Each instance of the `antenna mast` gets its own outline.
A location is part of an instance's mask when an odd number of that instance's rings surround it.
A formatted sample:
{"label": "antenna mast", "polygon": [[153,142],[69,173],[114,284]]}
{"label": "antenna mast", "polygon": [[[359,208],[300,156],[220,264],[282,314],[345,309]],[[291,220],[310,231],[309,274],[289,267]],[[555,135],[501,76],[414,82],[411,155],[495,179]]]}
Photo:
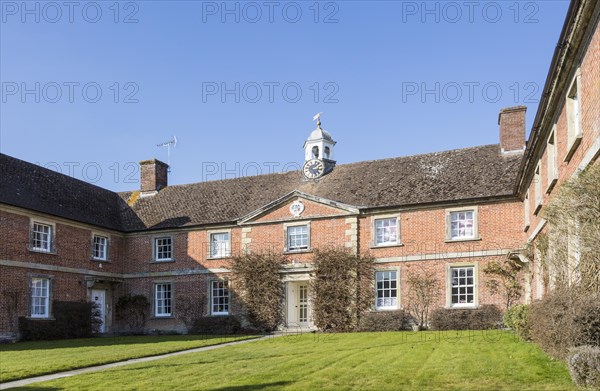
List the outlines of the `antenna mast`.
{"label": "antenna mast", "polygon": [[170,167],[168,169],[169,173],[171,171],[171,167],[170,158],[171,147],[175,148],[175,147],[177,143],[177,139],[175,135],[174,135],[172,139],[166,142],[161,143],[156,145],[158,146],[156,147],[167,147],[167,155],[168,153],[167,162],[168,166]]}

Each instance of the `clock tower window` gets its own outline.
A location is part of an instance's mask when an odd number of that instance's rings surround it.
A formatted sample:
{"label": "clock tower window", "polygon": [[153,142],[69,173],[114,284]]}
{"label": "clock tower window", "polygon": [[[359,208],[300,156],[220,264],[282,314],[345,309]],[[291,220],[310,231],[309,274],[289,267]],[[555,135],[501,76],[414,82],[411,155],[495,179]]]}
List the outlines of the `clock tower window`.
{"label": "clock tower window", "polygon": [[319,147],[317,146],[313,146],[312,149],[312,158],[315,159],[319,159]]}

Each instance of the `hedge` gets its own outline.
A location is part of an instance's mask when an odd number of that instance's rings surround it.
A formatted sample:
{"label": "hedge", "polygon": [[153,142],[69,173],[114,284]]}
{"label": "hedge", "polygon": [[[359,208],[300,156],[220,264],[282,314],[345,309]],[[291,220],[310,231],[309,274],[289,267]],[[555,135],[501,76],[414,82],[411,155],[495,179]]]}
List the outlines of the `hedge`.
{"label": "hedge", "polygon": [[37,319],[25,317],[19,317],[19,329],[21,340],[50,340],[91,337],[98,329],[99,324],[96,317],[96,304],[89,302],[75,302],[53,301],[52,308],[54,317],[49,319]]}
{"label": "hedge", "polygon": [[356,331],[365,332],[373,332],[398,331],[408,329],[408,318],[403,310],[393,310],[395,311],[390,311],[368,312],[363,314]]}
{"label": "hedge", "polygon": [[494,305],[483,305],[478,308],[471,309],[439,308],[433,311],[431,318],[431,325],[433,329],[440,330],[479,330],[496,328],[501,324],[502,318],[502,313],[498,307]]}
{"label": "hedge", "polygon": [[231,315],[227,316],[209,316],[198,318],[194,323],[191,332],[195,334],[206,334],[227,335],[239,333],[241,330],[241,323],[237,317]]}

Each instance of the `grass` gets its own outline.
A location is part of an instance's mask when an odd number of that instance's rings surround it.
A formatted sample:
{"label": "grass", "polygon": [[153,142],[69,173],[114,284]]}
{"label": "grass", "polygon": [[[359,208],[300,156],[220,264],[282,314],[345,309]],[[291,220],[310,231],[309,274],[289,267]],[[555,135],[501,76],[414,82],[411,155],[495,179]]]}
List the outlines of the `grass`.
{"label": "grass", "polygon": [[24,342],[12,344],[0,345],[0,382],[3,382],[52,373],[120,361],[129,359],[155,355],[222,343],[244,338],[239,336],[232,337],[193,335],[172,335],[170,336],[142,336],[103,338],[96,338],[38,342]]}
{"label": "grass", "polygon": [[329,335],[310,334],[281,337],[145,363],[30,385],[27,390],[57,390],[61,389],[100,390],[114,389],[125,390],[143,389],[156,390],[281,390],[335,389],[346,390],[421,390],[425,389],[468,390],[575,390],[563,363],[549,359],[536,345],[522,342],[509,333],[501,332],[492,334],[460,332],[442,334],[434,332],[395,332],[391,333],[364,333]]}

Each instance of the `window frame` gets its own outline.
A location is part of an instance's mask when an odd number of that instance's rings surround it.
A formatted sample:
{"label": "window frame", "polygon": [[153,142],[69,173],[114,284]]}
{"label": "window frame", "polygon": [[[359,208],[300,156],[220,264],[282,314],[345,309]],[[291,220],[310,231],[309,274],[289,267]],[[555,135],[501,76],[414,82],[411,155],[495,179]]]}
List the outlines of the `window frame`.
{"label": "window frame", "polygon": [[[91,256],[92,260],[97,261],[108,261],[109,259],[110,238],[109,235],[107,235],[99,233],[92,233],[91,246]],[[95,242],[96,238],[102,238],[105,240],[104,247],[104,257],[99,257],[95,255],[95,247],[96,243]]]}
{"label": "window frame", "polygon": [[[153,262],[171,262],[175,261],[174,254],[174,239],[173,235],[163,235],[159,236],[155,236],[152,238],[153,248]],[[159,255],[158,242],[159,240],[163,240],[166,239],[170,239],[170,258],[159,258],[158,255]]]}
{"label": "window frame", "polygon": [[[399,214],[392,214],[388,215],[379,215],[371,217],[371,247],[375,248],[397,246],[402,246],[401,233],[401,220]],[[387,242],[377,243],[377,222],[384,220],[396,220],[396,242]]]}
{"label": "window frame", "polygon": [[[479,221],[478,206],[471,206],[467,207],[449,208],[445,210],[446,219],[446,242],[458,242],[465,241],[482,240],[479,236]],[[452,237],[452,215],[455,213],[460,213],[463,212],[473,212],[473,236],[462,236]]]}
{"label": "window frame", "polygon": [[[374,307],[376,311],[391,311],[396,310],[401,308],[401,285],[400,272],[399,268],[390,268],[386,269],[376,269],[374,272],[374,291],[375,296],[374,303]],[[396,301],[395,304],[389,305],[378,305],[379,298],[378,275],[381,273],[395,273],[395,281],[396,285],[395,288],[382,288],[382,290],[390,290],[395,289],[395,297]]]}
{"label": "window frame", "polygon": [[557,153],[556,132],[557,127],[555,123],[548,137],[547,142],[546,148],[547,162],[547,182],[546,193],[550,193],[555,185],[558,179],[558,158]]}
{"label": "window frame", "polygon": [[531,207],[530,202],[531,204],[530,195],[530,190],[528,189],[525,194],[524,201],[524,229],[525,233],[530,227],[531,221],[530,217],[531,211]]}
{"label": "window frame", "polygon": [[[170,281],[157,281],[153,283],[153,312],[154,318],[172,318],[173,316],[174,304],[175,306],[173,283]],[[158,304],[159,300],[165,301],[169,300],[168,304],[170,312],[158,313],[159,308]],[[158,298],[158,286],[168,286],[169,290],[168,291],[169,295],[168,300],[166,297]],[[162,307],[167,307],[164,303]]]}
{"label": "window frame", "polygon": [[542,184],[541,166],[541,162],[537,163],[534,173],[534,179],[535,201],[534,214],[537,215],[541,208],[543,203]]}
{"label": "window frame", "polygon": [[[311,221],[304,221],[302,222],[297,222],[284,224],[284,253],[294,253],[311,252]],[[306,248],[290,248],[289,237],[289,228],[295,228],[304,227],[305,226],[307,231],[306,236],[307,234],[307,243]]]}
{"label": "window frame", "polygon": [[[575,72],[575,73],[567,90],[565,96],[565,103],[567,126],[567,152],[564,159],[565,162],[569,162],[581,142],[583,136],[582,119],[582,108],[581,71],[579,67]],[[576,99],[572,99],[575,95]]]}
{"label": "window frame", "polygon": [[[29,276],[29,293],[28,298],[29,300],[28,317],[32,319],[51,319],[52,307],[51,309],[52,301],[52,276],[40,275],[35,274]],[[45,310],[46,310],[44,314],[33,314],[34,304],[34,282],[35,280],[43,281],[47,281],[46,287],[46,291],[47,295],[45,298]],[[35,298],[39,298],[44,296],[35,296]]]}
{"label": "window frame", "polygon": [[[232,229],[226,229],[224,230],[211,230],[207,231],[208,248],[207,255],[207,259],[213,259],[230,258],[232,255],[231,243],[232,243]],[[227,234],[228,236],[225,254],[216,254],[218,255],[213,254],[213,243],[212,239],[214,235],[219,235],[222,234]]]}
{"label": "window frame", "polygon": [[[49,254],[55,254],[55,237],[56,227],[55,223],[50,222],[40,219],[34,219],[32,218],[30,222],[29,243],[29,250],[35,252]],[[34,227],[37,225],[49,227],[48,237],[49,235],[48,244],[48,249],[43,248],[34,246]]]}
{"label": "window frame", "polygon": [[[479,280],[478,282],[479,267],[478,263],[451,263],[446,265],[446,308],[456,308],[460,309],[479,308]],[[470,286],[473,288],[473,303],[459,303],[453,304],[452,301],[453,295],[452,288],[454,288],[453,281],[453,270],[460,269],[469,269],[469,268],[473,270],[473,282]],[[470,285],[464,285],[465,290]],[[461,285],[455,286],[460,289]],[[465,276],[466,279],[469,276]]]}
{"label": "window frame", "polygon": [[[227,279],[210,279],[209,282],[209,312],[209,316],[228,316],[230,313],[231,298],[230,289],[230,281]],[[214,298],[223,298],[227,301],[224,305],[228,309],[225,311],[214,311]],[[218,296],[214,296],[214,290],[213,283],[225,284],[223,288],[216,288],[226,290],[226,295]]]}

